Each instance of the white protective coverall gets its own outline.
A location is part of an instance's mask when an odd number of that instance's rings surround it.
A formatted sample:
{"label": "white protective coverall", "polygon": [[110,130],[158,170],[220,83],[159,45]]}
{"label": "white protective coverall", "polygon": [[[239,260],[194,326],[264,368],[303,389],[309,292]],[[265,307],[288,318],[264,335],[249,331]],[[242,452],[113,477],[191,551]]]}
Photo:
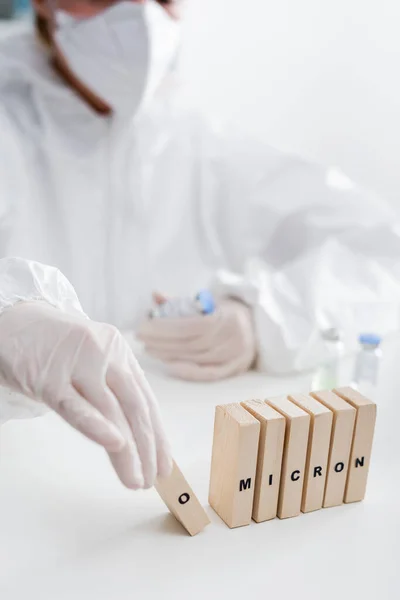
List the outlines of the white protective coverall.
{"label": "white protective coverall", "polygon": [[[371,329],[383,334],[398,328],[400,297],[400,239],[392,212],[384,203],[356,187],[334,168],[324,168],[214,127],[188,104],[185,90],[167,79],[149,104],[129,120],[97,115],[50,68],[47,56],[30,33],[19,33],[0,44],[0,312],[20,300],[43,299],[65,311],[83,310],[92,319],[113,323],[123,330],[133,329],[151,304],[151,292],[158,289],[168,294],[191,294],[212,281],[221,293],[233,295],[252,305],[258,342],[258,368],[278,373],[304,369],[315,364],[318,330],[334,326],[342,327],[350,342],[361,329]],[[10,395],[1,408],[6,417],[24,415],[25,406]]]}

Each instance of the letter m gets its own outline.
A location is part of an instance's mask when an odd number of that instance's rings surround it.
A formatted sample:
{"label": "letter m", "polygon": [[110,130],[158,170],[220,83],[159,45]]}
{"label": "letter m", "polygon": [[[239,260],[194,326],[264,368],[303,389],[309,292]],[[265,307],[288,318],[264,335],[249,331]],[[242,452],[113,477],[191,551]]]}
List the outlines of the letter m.
{"label": "letter m", "polygon": [[248,480],[240,480],[240,490],[238,491],[244,491],[242,490],[250,489],[251,487],[251,478],[246,479]]}

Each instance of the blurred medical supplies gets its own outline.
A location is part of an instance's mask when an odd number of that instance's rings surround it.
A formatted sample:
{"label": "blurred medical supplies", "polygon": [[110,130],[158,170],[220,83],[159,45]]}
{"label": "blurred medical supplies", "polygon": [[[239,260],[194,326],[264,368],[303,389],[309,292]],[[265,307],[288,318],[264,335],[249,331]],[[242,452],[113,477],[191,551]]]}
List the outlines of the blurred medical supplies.
{"label": "blurred medical supplies", "polygon": [[186,297],[166,299],[165,301],[157,305],[150,313],[150,318],[174,318],[196,316],[200,314],[207,315],[214,313],[215,309],[215,301],[212,293],[207,290],[202,290],[193,298]]}

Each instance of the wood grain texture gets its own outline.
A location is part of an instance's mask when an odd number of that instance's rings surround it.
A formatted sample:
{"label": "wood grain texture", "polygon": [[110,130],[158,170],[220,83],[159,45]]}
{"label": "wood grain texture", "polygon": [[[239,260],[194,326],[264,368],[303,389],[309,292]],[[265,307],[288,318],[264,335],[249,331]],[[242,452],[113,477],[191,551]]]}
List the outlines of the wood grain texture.
{"label": "wood grain texture", "polygon": [[330,452],[329,454],[328,469],[323,506],[326,508],[340,505],[343,503],[346,483],[349,466],[349,462],[354,430],[356,411],[352,406],[331,391],[311,392],[312,396],[333,412],[333,421]]}
{"label": "wood grain texture", "polygon": [[270,406],[259,400],[252,400],[242,403],[242,406],[254,416],[260,423],[260,435],[254,498],[252,518],[257,522],[267,521],[276,517],[277,513],[285,433],[285,418]]}
{"label": "wood grain texture", "polygon": [[298,516],[301,511],[302,495],[304,480],[310,422],[310,418],[309,414],[284,397],[268,399],[266,402],[286,418],[286,427],[282,468],[280,490],[277,515],[281,519]]}
{"label": "wood grain texture", "polygon": [[310,396],[302,394],[290,395],[289,399],[309,414],[311,419],[310,424],[309,437],[303,493],[301,510],[305,513],[321,509],[323,503],[328,463],[331,436],[333,420],[333,412]]}
{"label": "wood grain texture", "polygon": [[376,404],[359,393],[350,387],[335,389],[335,393],[348,402],[355,408],[357,412],[352,447],[350,457],[350,465],[345,489],[344,502],[349,503],[361,501],[365,498],[373,444],[377,410]]}
{"label": "wood grain texture", "polygon": [[204,529],[210,522],[209,518],[205,510],[202,506],[180,470],[174,461],[172,473],[169,477],[163,479],[159,479],[155,487],[160,496],[170,511],[183,526],[192,537]]}
{"label": "wood grain texture", "polygon": [[210,504],[216,512],[230,528],[238,527],[250,524],[252,516],[260,427],[259,421],[255,418],[239,404],[229,404],[216,407],[214,429],[209,498]]}

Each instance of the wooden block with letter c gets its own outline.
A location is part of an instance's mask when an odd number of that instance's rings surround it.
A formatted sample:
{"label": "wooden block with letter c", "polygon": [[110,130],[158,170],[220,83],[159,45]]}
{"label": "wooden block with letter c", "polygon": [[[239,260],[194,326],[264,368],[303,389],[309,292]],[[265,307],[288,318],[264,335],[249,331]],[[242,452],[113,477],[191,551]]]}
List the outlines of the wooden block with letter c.
{"label": "wooden block with letter c", "polygon": [[305,477],[305,471],[310,423],[310,415],[285,397],[267,399],[267,403],[285,417],[286,421],[286,427],[279,499],[277,516],[281,519],[298,516],[301,511],[302,494]]}

